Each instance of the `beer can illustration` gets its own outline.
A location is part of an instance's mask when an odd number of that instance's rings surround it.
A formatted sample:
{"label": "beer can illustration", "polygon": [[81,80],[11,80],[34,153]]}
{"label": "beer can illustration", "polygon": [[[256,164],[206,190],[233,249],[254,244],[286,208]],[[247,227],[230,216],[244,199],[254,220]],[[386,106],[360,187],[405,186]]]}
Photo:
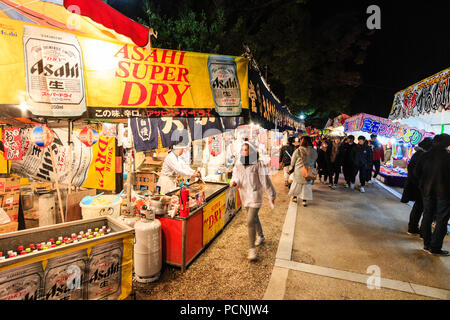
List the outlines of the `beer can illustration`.
{"label": "beer can illustration", "polygon": [[117,240],[101,244],[93,247],[90,255],[88,267],[87,290],[88,294],[87,298],[90,300],[114,300],[118,299],[121,293],[123,243],[121,238]]}
{"label": "beer can illustration", "polygon": [[44,288],[44,300],[83,300],[85,297],[85,279],[87,256],[87,252],[85,248],[84,250],[79,250],[72,253],[66,254],[49,259],[45,269]]}
{"label": "beer can illustration", "polygon": [[43,270],[41,262],[38,262],[29,264],[0,272],[0,300],[41,300],[41,290],[43,278]]}
{"label": "beer can illustration", "polygon": [[237,116],[241,114],[242,106],[240,87],[237,74],[236,65],[233,57],[228,56],[210,55],[208,58],[208,69],[209,73],[211,90],[212,90],[215,107],[216,112],[221,116]]}

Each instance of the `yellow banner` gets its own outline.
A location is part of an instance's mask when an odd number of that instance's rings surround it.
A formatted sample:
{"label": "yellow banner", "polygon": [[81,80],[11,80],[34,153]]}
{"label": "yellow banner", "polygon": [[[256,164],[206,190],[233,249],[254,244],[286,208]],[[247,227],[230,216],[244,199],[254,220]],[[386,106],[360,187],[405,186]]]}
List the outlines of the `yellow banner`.
{"label": "yellow banner", "polygon": [[152,117],[177,116],[196,117],[220,115],[229,116],[239,115],[242,109],[248,109],[248,59],[241,57],[210,55],[209,54],[160,49],[154,49],[150,52],[143,48],[125,43],[101,40],[76,33],[65,32],[51,28],[33,26],[29,24],[9,19],[0,18],[0,44],[2,51],[0,58],[0,105],[34,106],[33,113],[40,111],[47,116],[76,115],[86,104],[89,117],[116,118],[145,115]]}
{"label": "yellow banner", "polygon": [[223,228],[225,222],[226,202],[226,192],[224,192],[214,199],[203,208],[203,246],[210,242],[213,237]]}
{"label": "yellow banner", "polygon": [[100,135],[98,142],[92,146],[93,157],[90,166],[89,166],[87,178],[82,187],[89,188],[107,190],[115,190],[115,137],[105,137]]}

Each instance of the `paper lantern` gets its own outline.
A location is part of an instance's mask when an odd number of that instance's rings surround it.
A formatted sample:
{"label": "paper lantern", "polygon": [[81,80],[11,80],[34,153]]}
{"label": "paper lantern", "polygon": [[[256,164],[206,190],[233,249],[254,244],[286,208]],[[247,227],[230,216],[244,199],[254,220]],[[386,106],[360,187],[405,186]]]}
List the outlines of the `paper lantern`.
{"label": "paper lantern", "polygon": [[33,143],[40,148],[45,148],[49,146],[53,142],[54,138],[54,134],[52,130],[46,126],[44,125],[40,125],[42,126],[37,126],[32,129],[30,138],[32,142]]}
{"label": "paper lantern", "polygon": [[87,126],[88,127],[83,128],[80,133],[79,136],[80,141],[84,144],[89,147],[93,146],[98,140],[99,138],[99,134],[96,130],[91,127]]}

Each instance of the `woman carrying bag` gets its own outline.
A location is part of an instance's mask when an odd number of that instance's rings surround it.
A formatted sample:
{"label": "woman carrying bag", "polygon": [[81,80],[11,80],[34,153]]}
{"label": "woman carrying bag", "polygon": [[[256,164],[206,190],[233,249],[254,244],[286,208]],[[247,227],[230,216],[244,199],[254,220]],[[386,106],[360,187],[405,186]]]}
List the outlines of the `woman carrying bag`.
{"label": "woman carrying bag", "polygon": [[303,205],[306,208],[308,200],[313,200],[312,185],[317,176],[317,172],[315,168],[315,163],[318,157],[317,151],[313,147],[311,138],[308,136],[304,136],[301,141],[300,146],[293,154],[291,162],[291,172],[294,171],[293,182],[288,195],[302,199]]}

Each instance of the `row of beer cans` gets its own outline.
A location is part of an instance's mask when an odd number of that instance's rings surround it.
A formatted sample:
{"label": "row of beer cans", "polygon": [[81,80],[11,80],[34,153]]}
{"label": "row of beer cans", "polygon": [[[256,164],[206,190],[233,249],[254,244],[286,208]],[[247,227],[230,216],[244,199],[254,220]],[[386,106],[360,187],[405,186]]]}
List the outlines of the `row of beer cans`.
{"label": "row of beer cans", "polygon": [[122,275],[123,243],[121,239],[108,242],[93,246],[89,256],[87,249],[80,250],[56,256],[47,260],[46,264],[41,261],[17,267],[0,272],[0,300],[113,300],[118,299],[121,293]]}

